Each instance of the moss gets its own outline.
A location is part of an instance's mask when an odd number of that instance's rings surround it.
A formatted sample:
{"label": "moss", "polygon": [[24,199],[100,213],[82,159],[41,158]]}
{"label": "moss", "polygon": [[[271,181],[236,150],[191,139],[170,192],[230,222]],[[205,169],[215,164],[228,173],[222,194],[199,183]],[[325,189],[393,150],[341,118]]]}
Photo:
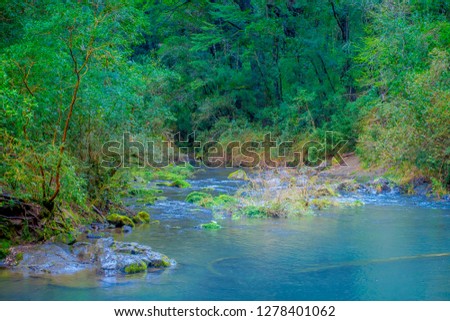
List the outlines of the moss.
{"label": "moss", "polygon": [[15,255],[15,259],[17,263],[21,262],[23,260],[24,256],[23,252],[19,252]]}
{"label": "moss", "polygon": [[213,200],[212,195],[208,193],[195,191],[186,196],[186,202],[187,202],[195,204],[202,206],[204,206],[211,202]]}
{"label": "moss", "polygon": [[150,179],[157,180],[155,179],[174,181],[178,179],[182,179],[182,180],[192,176],[193,173],[195,169],[192,165],[188,164],[186,164],[183,166],[173,166],[173,164],[170,164],[170,165],[160,169],[154,171],[149,174],[148,177]]}
{"label": "moss", "polygon": [[136,216],[133,217],[133,221],[135,221],[135,223],[149,223],[150,221],[150,214],[144,211],[139,211]]}
{"label": "moss", "polygon": [[132,227],[135,227],[135,225],[133,221],[128,217],[123,215],[117,214],[111,214],[106,217],[106,218],[108,222],[116,226],[117,227],[123,227],[124,225],[128,225]]}
{"label": "moss", "polygon": [[330,207],[333,206],[339,206],[339,203],[336,202],[325,198],[321,198],[319,199],[315,199],[311,200],[310,204],[319,210],[325,209]]}
{"label": "moss", "polygon": [[160,198],[152,195],[149,195],[141,198],[139,198],[135,201],[146,205],[154,205],[155,203],[155,202]]}
{"label": "moss", "polygon": [[361,200],[357,200],[352,203],[351,204],[352,207],[360,207],[365,205],[364,202],[360,201]]}
{"label": "moss", "polygon": [[222,194],[217,197],[214,198],[214,202],[216,205],[229,204],[235,204],[239,201],[236,198],[226,194]]}
{"label": "moss", "polygon": [[169,184],[170,187],[187,188],[191,187],[191,184],[190,184],[186,181],[182,179],[177,179],[173,181]]}
{"label": "moss", "polygon": [[161,190],[145,188],[134,188],[127,191],[130,196],[142,196],[140,197],[147,196],[155,196],[156,198],[156,195],[162,193],[162,191]]}
{"label": "moss", "polygon": [[146,263],[141,261],[142,262],[131,264],[125,267],[124,272],[127,274],[133,274],[143,272],[147,270],[147,265]]}
{"label": "moss", "polygon": [[155,261],[151,264],[155,267],[170,267],[171,265],[170,259],[167,256],[163,255],[160,260]]}
{"label": "moss", "polygon": [[240,211],[242,213],[240,214],[250,217],[265,217],[267,216],[267,212],[263,207],[253,206],[255,205],[251,205],[243,207]]}
{"label": "moss", "polygon": [[169,182],[159,182],[155,184],[157,185],[155,186],[161,186],[170,187],[171,183]]}
{"label": "moss", "polygon": [[186,201],[190,203],[196,204],[200,206],[209,208],[216,207],[224,207],[228,205],[233,205],[239,203],[237,199],[231,196],[224,194],[214,197],[208,193],[195,191],[191,193],[186,197]]}
{"label": "moss", "polygon": [[314,193],[314,196],[320,197],[323,196],[339,196],[339,195],[331,186],[327,185],[322,185],[324,186],[320,186]]}
{"label": "moss", "polygon": [[220,225],[215,221],[211,221],[211,222],[203,224],[202,224],[199,226],[203,229],[213,230],[220,229],[223,227]]}
{"label": "moss", "polygon": [[245,171],[241,169],[240,169],[236,171],[231,173],[228,175],[228,179],[246,180],[250,180],[249,179]]}
{"label": "moss", "polygon": [[69,245],[71,245],[75,243],[77,241],[78,233],[74,231],[71,232],[63,233],[56,235],[53,239],[54,242],[61,243]]}

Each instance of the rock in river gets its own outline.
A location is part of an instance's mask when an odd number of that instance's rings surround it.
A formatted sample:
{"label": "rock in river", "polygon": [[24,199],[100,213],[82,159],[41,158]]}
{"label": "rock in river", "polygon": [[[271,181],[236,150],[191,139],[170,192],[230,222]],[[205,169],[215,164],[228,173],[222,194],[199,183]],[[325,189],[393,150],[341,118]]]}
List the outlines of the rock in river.
{"label": "rock in river", "polygon": [[[87,269],[95,269],[98,273],[109,276],[117,274],[142,272],[147,270],[147,268],[163,268],[175,265],[175,261],[160,253],[154,251],[148,246],[141,245],[137,243],[119,242],[113,240],[113,238],[102,238],[87,241],[89,242],[78,242],[70,246],[68,245],[56,243],[49,243],[38,245],[29,245],[16,247],[11,251],[10,258],[6,260],[9,268],[15,271],[29,273],[65,274],[78,272]],[[20,260],[14,259],[20,256]]]}

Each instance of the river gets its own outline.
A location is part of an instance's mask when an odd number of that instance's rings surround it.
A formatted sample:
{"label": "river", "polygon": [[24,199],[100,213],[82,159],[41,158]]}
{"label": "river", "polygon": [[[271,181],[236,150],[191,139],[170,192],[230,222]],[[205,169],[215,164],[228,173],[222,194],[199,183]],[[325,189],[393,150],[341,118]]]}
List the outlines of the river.
{"label": "river", "polygon": [[[423,197],[411,197],[396,195],[358,195],[367,204],[363,207],[326,209],[315,215],[286,219],[246,219],[214,218],[210,211],[184,202],[185,196],[191,191],[207,187],[214,188],[214,193],[233,193],[242,182],[226,180],[228,170],[210,170],[198,173],[191,181],[192,189],[163,188],[166,199],[148,208],[153,220],[159,220],[159,224],[138,226],[131,234],[115,234],[115,240],[142,242],[178,261],[177,267],[141,274],[108,278],[100,277],[90,272],[56,277],[25,276],[0,270],[0,300],[450,300],[450,204],[433,202]],[[220,230],[201,230],[195,226],[216,219],[224,228]]]}

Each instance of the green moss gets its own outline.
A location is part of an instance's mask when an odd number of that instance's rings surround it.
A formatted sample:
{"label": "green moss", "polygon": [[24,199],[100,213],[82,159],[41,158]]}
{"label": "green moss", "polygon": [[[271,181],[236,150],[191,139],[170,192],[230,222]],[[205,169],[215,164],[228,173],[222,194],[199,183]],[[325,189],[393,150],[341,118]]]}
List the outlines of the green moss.
{"label": "green moss", "polygon": [[352,203],[351,204],[352,207],[360,207],[365,205],[364,202],[360,201],[361,200],[357,200]]}
{"label": "green moss", "polygon": [[241,169],[240,169],[236,171],[231,173],[228,175],[228,179],[246,180],[250,180],[249,179],[245,171]]}
{"label": "green moss", "polygon": [[236,198],[226,194],[222,194],[217,197],[214,198],[214,203],[217,205],[236,204],[238,201]]}
{"label": "green moss", "polygon": [[223,228],[219,225],[216,221],[211,221],[211,222],[203,224],[202,224],[199,226],[203,229],[214,230]]}
{"label": "green moss", "polygon": [[139,197],[148,196],[155,196],[158,194],[162,193],[162,191],[161,190],[145,188],[134,188],[127,191],[130,196],[141,196]]}
{"label": "green moss", "polygon": [[128,217],[123,215],[117,214],[111,214],[106,217],[106,218],[108,222],[116,226],[117,227],[123,227],[124,225],[128,225],[132,227],[135,227],[135,225],[133,221]]}
{"label": "green moss", "polygon": [[182,179],[177,179],[173,181],[169,184],[170,187],[187,188],[191,187],[191,184],[190,184],[186,181]]}
{"label": "green moss", "polygon": [[24,256],[23,252],[19,252],[15,255],[15,259],[17,263],[21,262],[23,260]]}
{"label": "green moss", "polygon": [[192,203],[195,204],[202,206],[206,206],[208,203],[212,202],[213,198],[211,194],[203,192],[193,191],[195,192],[190,193],[186,198],[186,202]]}
{"label": "green moss", "polygon": [[170,165],[160,169],[153,171],[148,177],[153,180],[159,179],[162,180],[174,181],[180,179],[182,180],[192,176],[193,173],[195,169],[192,165],[188,164],[186,164],[183,166],[173,166],[173,164],[170,164]]}
{"label": "green moss", "polygon": [[161,186],[170,187],[171,183],[169,182],[159,182],[155,184],[157,185],[155,186]]}
{"label": "green moss", "polygon": [[72,232],[63,233],[56,235],[53,239],[54,242],[66,244],[70,245],[75,243],[77,241],[78,233],[74,231],[70,231]]}
{"label": "green moss", "polygon": [[310,204],[320,210],[328,208],[332,206],[339,206],[340,204],[334,201],[325,198],[321,198],[319,199],[315,199],[311,200]]}
{"label": "green moss", "polygon": [[171,266],[170,259],[166,256],[162,256],[161,260],[155,261],[154,261],[152,265],[155,267],[169,267]]}
{"label": "green moss", "polygon": [[186,198],[187,202],[196,204],[200,206],[209,208],[216,207],[224,207],[228,205],[233,205],[239,203],[237,199],[231,196],[224,194],[214,197],[208,193],[195,191],[189,194]]}
{"label": "green moss", "polygon": [[138,224],[143,223],[149,223],[150,221],[150,216],[147,212],[143,211],[140,211],[133,217],[133,221]]}
{"label": "green moss", "polygon": [[241,209],[240,208],[240,213],[243,215],[250,217],[265,217],[267,216],[267,212],[265,208],[252,205],[248,206],[246,206]]}
{"label": "green moss", "polygon": [[149,195],[141,198],[139,198],[135,201],[146,205],[154,205],[155,203],[155,202],[160,198],[152,195]]}
{"label": "green moss", "polygon": [[326,185],[321,186],[312,194],[317,197],[328,196],[339,196],[339,195],[334,188],[326,184]]}
{"label": "green moss", "polygon": [[147,270],[147,265],[146,263],[141,261],[140,263],[134,263],[129,265],[125,267],[124,272],[127,274],[133,274],[143,272]]}

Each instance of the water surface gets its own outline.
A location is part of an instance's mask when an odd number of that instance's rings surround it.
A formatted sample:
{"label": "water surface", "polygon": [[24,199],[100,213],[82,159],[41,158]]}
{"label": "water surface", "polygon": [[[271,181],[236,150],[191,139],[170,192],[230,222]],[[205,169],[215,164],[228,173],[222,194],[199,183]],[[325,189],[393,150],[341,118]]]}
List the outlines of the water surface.
{"label": "water surface", "polygon": [[113,278],[101,278],[90,272],[54,278],[23,276],[0,270],[0,300],[450,300],[450,207],[448,203],[436,203],[421,197],[408,197],[395,195],[361,196],[368,205],[358,208],[338,208],[322,211],[316,216],[307,216],[296,219],[250,219],[232,220],[228,218],[217,219],[224,229],[211,231],[196,229],[198,225],[214,219],[211,212],[183,202],[189,191],[207,187],[214,188],[215,193],[233,193],[242,182],[226,180],[226,170],[209,170],[199,173],[191,182],[193,187],[189,189],[164,188],[168,199],[146,209],[161,223],[138,227],[130,234],[116,234],[116,240],[141,242],[177,260],[178,266],[163,271]]}

